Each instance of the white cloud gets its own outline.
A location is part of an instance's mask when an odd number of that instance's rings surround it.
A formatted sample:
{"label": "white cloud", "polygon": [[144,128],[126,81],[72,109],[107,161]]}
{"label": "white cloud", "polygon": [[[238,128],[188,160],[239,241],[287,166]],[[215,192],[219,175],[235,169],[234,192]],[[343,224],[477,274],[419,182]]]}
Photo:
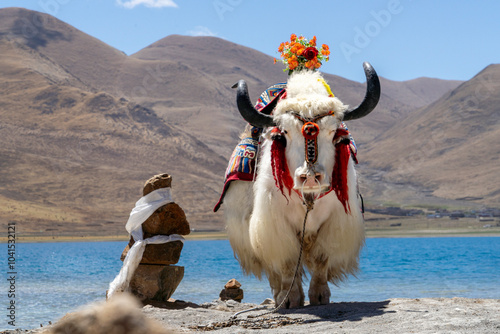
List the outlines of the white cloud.
{"label": "white cloud", "polygon": [[213,32],[208,28],[203,26],[196,26],[191,30],[187,32],[188,35],[195,36],[217,36],[217,34]]}
{"label": "white cloud", "polygon": [[147,7],[155,8],[170,7],[178,7],[178,5],[172,0],[120,0],[116,0],[117,3],[122,6],[126,8],[131,9],[139,5],[143,5]]}

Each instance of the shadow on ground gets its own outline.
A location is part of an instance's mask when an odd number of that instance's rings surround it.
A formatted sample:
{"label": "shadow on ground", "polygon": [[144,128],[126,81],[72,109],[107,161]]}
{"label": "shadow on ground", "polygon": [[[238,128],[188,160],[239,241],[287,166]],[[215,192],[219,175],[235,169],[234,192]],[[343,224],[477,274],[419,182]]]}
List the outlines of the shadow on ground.
{"label": "shadow on ground", "polygon": [[391,301],[387,300],[386,301],[372,302],[351,302],[331,303],[327,305],[315,306],[307,306],[296,309],[284,309],[276,312],[283,315],[311,315],[317,317],[317,318],[310,319],[310,317],[306,317],[305,323],[311,323],[319,321],[326,321],[338,322],[347,321],[360,321],[365,318],[380,316],[388,312],[394,313],[396,311],[386,311],[385,309]]}

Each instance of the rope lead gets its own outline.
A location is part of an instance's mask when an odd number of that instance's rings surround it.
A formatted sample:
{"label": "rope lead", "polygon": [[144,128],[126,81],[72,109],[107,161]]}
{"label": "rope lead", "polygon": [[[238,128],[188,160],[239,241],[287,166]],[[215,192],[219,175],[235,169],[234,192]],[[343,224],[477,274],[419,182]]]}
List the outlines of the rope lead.
{"label": "rope lead", "polygon": [[[274,313],[281,309],[285,303],[288,298],[295,283],[295,281],[300,270],[301,260],[303,251],[303,247],[305,235],[305,230],[307,218],[309,213],[313,208],[314,204],[314,200],[310,201],[304,201],[304,205],[306,206],[306,211],[304,219],[301,239],[299,256],[293,279],[285,297],[277,307],[268,312],[263,313],[259,315],[254,316],[253,318],[259,317]],[[258,306],[253,308],[245,310],[238,312],[231,316],[230,320],[235,320],[238,315],[249,312],[265,308],[265,306]]]}

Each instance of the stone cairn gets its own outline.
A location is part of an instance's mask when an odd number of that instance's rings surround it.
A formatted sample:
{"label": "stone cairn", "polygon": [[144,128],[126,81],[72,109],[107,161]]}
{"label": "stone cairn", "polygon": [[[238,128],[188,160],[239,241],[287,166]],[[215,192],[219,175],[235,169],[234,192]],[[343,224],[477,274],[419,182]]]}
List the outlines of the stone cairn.
{"label": "stone cairn", "polygon": [[[183,245],[183,241],[174,241],[162,244],[150,244],[146,245],[142,259],[131,280],[129,288],[130,292],[144,302],[148,300],[161,301],[167,301],[172,295],[182,279],[184,275],[184,267],[173,265],[178,263]],[[190,234],[190,227],[183,210],[180,206],[173,202],[171,202],[159,208],[142,224],[144,239],[159,235],[164,235],[168,236],[173,234],[186,235]],[[143,196],[147,195],[153,191],[162,188],[171,188],[172,177],[167,174],[161,174],[153,177],[146,182],[143,188]],[[129,250],[135,242],[132,236],[129,243],[124,250],[121,256],[121,260],[124,260]]]}
{"label": "stone cairn", "polygon": [[237,280],[233,278],[226,283],[224,289],[222,289],[219,296],[222,301],[230,300],[234,300],[238,302],[241,302],[244,296],[243,290],[241,288],[241,284]]}

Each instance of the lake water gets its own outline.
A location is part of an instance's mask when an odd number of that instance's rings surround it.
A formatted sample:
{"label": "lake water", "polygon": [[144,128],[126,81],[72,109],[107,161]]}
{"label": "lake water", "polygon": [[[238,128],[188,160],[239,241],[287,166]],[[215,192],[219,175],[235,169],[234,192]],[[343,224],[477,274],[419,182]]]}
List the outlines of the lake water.
{"label": "lake water", "polygon": [[[360,261],[361,272],[338,287],[331,286],[333,302],[348,301],[381,301],[391,298],[456,297],[500,299],[500,237],[465,237],[461,238],[385,238],[367,239]],[[103,300],[109,284],[120,270],[122,262],[118,259],[127,242],[75,242],[71,243],[16,243],[16,328],[8,324],[8,278],[7,255],[0,258],[0,266],[4,274],[0,302],[5,314],[0,325],[0,329],[35,328],[50,321],[54,322],[69,311],[93,301]],[[199,303],[207,302],[217,299],[220,291],[229,279],[234,278],[241,282],[245,295],[243,302],[259,303],[272,296],[267,282],[243,275],[227,240],[211,241],[186,241],[178,265],[185,266],[185,276],[172,298]],[[4,249],[7,254],[7,245],[3,244]]]}

